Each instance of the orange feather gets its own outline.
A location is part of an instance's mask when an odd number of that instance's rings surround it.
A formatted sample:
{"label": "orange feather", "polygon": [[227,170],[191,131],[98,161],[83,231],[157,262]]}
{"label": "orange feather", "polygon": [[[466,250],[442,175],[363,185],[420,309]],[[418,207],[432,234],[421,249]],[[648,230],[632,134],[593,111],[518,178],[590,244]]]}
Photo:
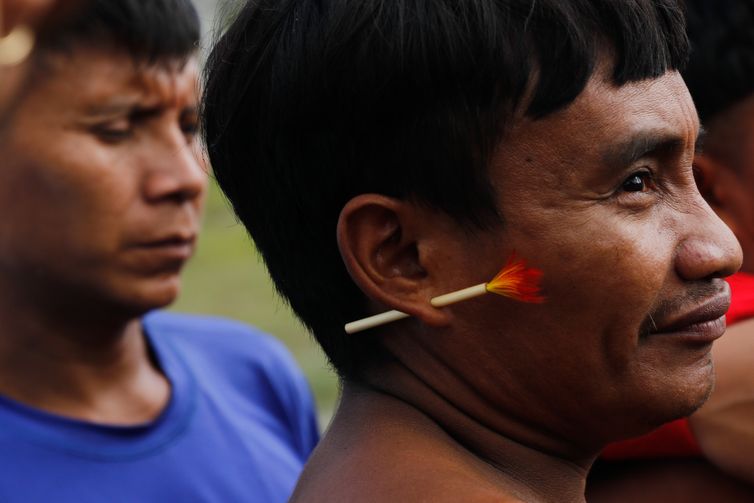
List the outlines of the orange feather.
{"label": "orange feather", "polygon": [[544,301],[544,297],[540,293],[540,280],[543,274],[540,270],[527,267],[526,262],[522,259],[518,259],[514,252],[511,256],[506,264],[496,276],[493,280],[486,284],[487,291],[523,302],[534,303],[540,303]]}

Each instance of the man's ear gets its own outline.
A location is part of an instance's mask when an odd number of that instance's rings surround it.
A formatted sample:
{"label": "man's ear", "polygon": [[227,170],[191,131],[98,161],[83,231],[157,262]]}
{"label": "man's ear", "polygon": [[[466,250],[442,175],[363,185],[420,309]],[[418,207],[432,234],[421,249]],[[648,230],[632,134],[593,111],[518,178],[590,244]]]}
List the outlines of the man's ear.
{"label": "man's ear", "polygon": [[376,194],[362,194],[350,200],[341,212],[337,227],[337,239],[340,252],[348,271],[355,282],[373,301],[384,306],[385,310],[394,309],[407,313],[429,326],[440,327],[449,324],[449,318],[445,312],[430,305],[430,298],[441,293],[434,288],[438,271],[429,270],[424,262],[423,250],[434,248],[426,243],[432,239],[426,219],[426,213],[415,204]]}
{"label": "man's ear", "polygon": [[735,191],[740,182],[735,172],[727,165],[706,154],[698,154],[694,160],[694,176],[700,193],[721,219],[730,227],[735,230],[734,203]]}

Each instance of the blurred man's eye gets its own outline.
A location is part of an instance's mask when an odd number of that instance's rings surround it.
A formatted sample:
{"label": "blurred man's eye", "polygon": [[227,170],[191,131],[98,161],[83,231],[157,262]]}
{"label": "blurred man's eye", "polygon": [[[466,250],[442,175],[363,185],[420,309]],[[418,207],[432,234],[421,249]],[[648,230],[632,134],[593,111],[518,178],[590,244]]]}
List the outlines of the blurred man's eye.
{"label": "blurred man's eye", "polygon": [[191,108],[183,111],[180,118],[181,124],[181,128],[184,133],[187,137],[193,137],[197,135],[199,130],[199,120],[198,113],[195,108]]}
{"label": "blurred man's eye", "polygon": [[194,122],[190,122],[182,124],[181,128],[185,135],[192,137],[198,135],[199,126],[198,121]]}
{"label": "blurred man's eye", "polygon": [[92,128],[93,133],[101,140],[108,143],[115,143],[128,138],[132,133],[132,129],[130,123],[124,120],[111,123],[97,125]]}

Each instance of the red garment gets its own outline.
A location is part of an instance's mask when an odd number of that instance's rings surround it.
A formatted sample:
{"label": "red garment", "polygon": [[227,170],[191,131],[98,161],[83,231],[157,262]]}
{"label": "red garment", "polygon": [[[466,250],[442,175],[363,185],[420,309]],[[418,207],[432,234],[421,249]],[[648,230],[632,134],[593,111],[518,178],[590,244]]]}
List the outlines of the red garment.
{"label": "red garment", "polygon": [[[615,443],[609,445],[602,451],[601,458],[608,460],[618,460],[644,458],[677,457],[699,457],[703,455],[690,427],[688,419],[684,418],[666,424],[644,436]],[[728,325],[750,318],[754,317],[754,275],[743,273],[738,273],[726,279],[731,287],[731,305],[726,315]]]}
{"label": "red garment", "polygon": [[754,275],[740,272],[726,279],[731,287],[731,305],[726,315],[727,324],[730,325],[743,320],[754,317]]}

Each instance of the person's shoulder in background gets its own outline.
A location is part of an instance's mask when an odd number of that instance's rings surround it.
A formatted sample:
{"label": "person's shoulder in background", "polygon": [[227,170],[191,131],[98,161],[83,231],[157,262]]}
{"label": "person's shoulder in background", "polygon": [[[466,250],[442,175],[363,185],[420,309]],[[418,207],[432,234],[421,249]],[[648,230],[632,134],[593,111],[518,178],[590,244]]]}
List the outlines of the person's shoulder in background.
{"label": "person's shoulder in background", "polygon": [[160,353],[173,350],[179,354],[195,377],[199,387],[212,399],[231,404],[235,411],[260,416],[272,426],[277,423],[279,433],[289,437],[290,444],[305,462],[318,440],[319,435],[314,402],[308,382],[287,348],[279,340],[249,325],[225,318],[154,311],[143,318],[145,331],[152,343],[160,347]]}

